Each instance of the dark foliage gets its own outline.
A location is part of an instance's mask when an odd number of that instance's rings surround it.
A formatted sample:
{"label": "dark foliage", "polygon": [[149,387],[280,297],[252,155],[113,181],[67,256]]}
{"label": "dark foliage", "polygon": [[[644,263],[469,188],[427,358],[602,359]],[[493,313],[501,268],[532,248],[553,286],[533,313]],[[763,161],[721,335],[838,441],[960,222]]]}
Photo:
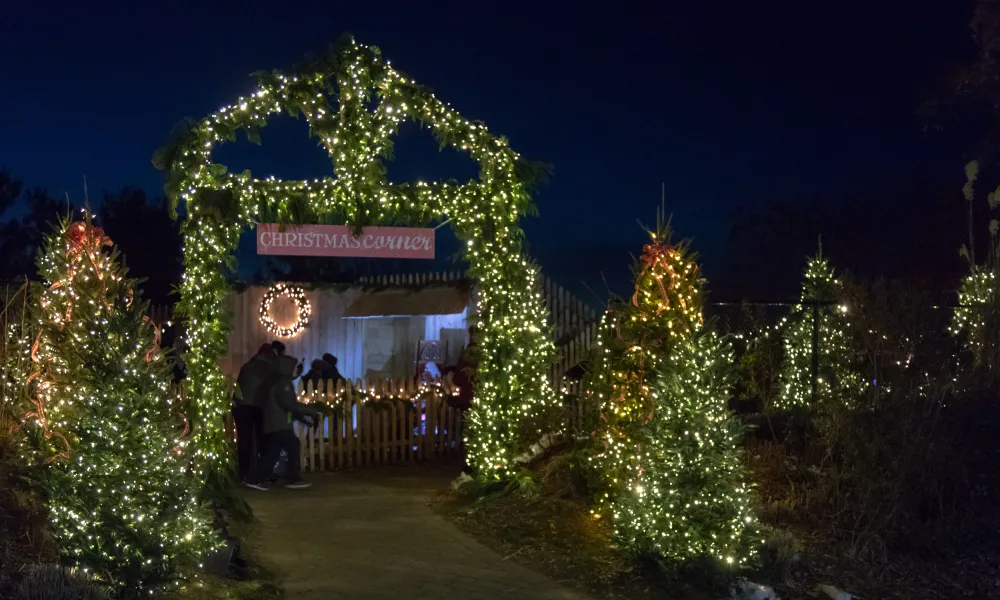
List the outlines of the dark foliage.
{"label": "dark foliage", "polygon": [[9,281],[23,277],[35,278],[35,255],[44,235],[48,234],[61,217],[65,217],[70,208],[68,201],[60,201],[50,196],[44,189],[38,188],[27,189],[21,180],[16,179],[7,170],[0,170],[0,218],[4,219],[0,225],[0,256],[5,257],[0,263],[0,279]]}
{"label": "dark foliage", "polygon": [[952,65],[940,73],[920,110],[921,115],[929,125],[958,132],[967,142],[975,156],[990,163],[995,163],[1000,157],[996,149],[995,141],[1000,129],[1000,3],[996,0],[976,0],[969,21],[970,37],[975,46],[974,56],[968,61]]}
{"label": "dark foliage", "polygon": [[8,598],[25,573],[34,565],[58,562],[57,549],[50,533],[40,485],[34,478],[34,474],[20,463],[10,442],[4,437],[9,425],[0,418],[0,598]]}

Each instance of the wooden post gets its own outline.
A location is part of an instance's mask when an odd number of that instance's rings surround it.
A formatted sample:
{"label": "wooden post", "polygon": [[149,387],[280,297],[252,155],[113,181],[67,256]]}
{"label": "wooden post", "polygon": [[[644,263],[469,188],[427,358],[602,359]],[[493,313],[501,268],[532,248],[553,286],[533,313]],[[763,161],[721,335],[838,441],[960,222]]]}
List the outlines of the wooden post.
{"label": "wooden post", "polygon": [[[389,422],[391,414],[391,408],[380,410],[381,439],[380,458],[380,464],[386,464],[390,462],[389,451],[390,453]],[[391,407],[392,403],[392,399],[387,399],[386,407]]]}
{"label": "wooden post", "polygon": [[306,461],[301,464],[307,467],[309,472],[315,472],[314,441],[314,428],[303,424],[302,430],[303,429],[305,436]]}
{"label": "wooden post", "polygon": [[366,439],[365,454],[366,465],[370,466],[374,465],[374,446],[373,409],[369,401],[364,402],[365,410],[365,435]]}
{"label": "wooden post", "polygon": [[370,419],[370,412],[367,400],[371,389],[371,381],[366,381],[366,395],[358,399],[359,427],[359,449],[361,456],[359,462],[364,466],[370,466],[370,457],[368,451],[371,436]]}
{"label": "wooden post", "polygon": [[426,414],[426,436],[425,440],[427,447],[425,454],[427,459],[431,459],[435,453],[435,445],[437,402],[437,394],[436,390],[429,395],[428,400]]}
{"label": "wooden post", "polygon": [[415,408],[415,430],[414,434],[415,440],[415,445],[417,453],[416,460],[422,460],[425,458],[425,443],[424,439],[425,429],[425,421],[422,417],[426,413],[427,399],[426,395],[420,399]]}
{"label": "wooden post", "polygon": [[436,419],[436,450],[435,455],[440,456],[444,454],[444,443],[445,427],[447,423],[445,416],[445,412],[447,405],[444,397],[439,395],[435,413]]}
{"label": "wooden post", "polygon": [[397,430],[397,402],[394,398],[390,403],[388,412],[389,418],[389,430],[387,450],[388,454],[388,463],[392,465],[395,461],[395,454],[398,443]]}
{"label": "wooden post", "polygon": [[342,405],[344,396],[341,392],[342,387],[342,382],[337,382],[334,388],[333,417],[330,430],[331,440],[331,470],[343,468],[343,433],[342,435],[344,409]]}
{"label": "wooden post", "polygon": [[325,473],[328,469],[327,464],[327,433],[332,425],[332,420],[327,412],[324,411],[318,421],[319,453],[320,471]]}

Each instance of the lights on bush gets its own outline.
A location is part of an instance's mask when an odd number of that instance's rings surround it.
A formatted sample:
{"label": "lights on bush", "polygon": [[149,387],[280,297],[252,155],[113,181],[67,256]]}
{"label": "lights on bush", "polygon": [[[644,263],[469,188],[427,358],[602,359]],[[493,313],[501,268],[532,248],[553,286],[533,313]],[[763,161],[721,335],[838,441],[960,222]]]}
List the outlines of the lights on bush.
{"label": "lights on bush", "polygon": [[[306,296],[303,288],[285,283],[279,283],[270,287],[263,295],[259,309],[260,315],[260,321],[268,331],[280,337],[294,337],[305,328],[308,323],[311,312],[311,305]],[[273,301],[282,296],[288,296],[296,305],[297,320],[289,326],[279,326],[270,315],[270,308]]]}

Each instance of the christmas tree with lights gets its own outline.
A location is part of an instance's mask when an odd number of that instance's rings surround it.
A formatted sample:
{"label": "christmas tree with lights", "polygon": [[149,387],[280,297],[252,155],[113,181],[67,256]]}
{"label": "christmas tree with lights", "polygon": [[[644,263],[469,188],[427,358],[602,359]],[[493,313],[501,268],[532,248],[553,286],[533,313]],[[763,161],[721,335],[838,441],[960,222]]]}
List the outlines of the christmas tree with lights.
{"label": "christmas tree with lights", "polygon": [[[985,249],[985,260],[977,261],[974,210],[975,186],[979,173],[979,161],[970,161],[965,168],[967,180],[963,188],[963,195],[968,205],[968,221],[969,243],[961,247],[960,254],[969,262],[970,272],[963,279],[959,292],[959,300],[949,329],[955,335],[959,336],[966,350],[970,352],[975,364],[995,372],[1000,369],[1000,279],[1000,222],[995,218],[1000,202],[1000,189],[988,194],[987,200],[991,218],[988,224],[988,237]],[[980,241],[980,251],[984,250]]]}
{"label": "christmas tree with lights", "polygon": [[750,511],[750,491],[742,476],[742,426],[727,410],[733,361],[728,344],[703,322],[703,284],[696,261],[685,244],[671,245],[668,226],[659,224],[645,248],[636,271],[634,296],[608,309],[599,341],[597,367],[591,377],[588,393],[602,405],[598,455],[593,459],[605,486],[598,514],[611,516],[616,534],[633,552],[684,562],[709,556],[727,565],[744,566],[753,556],[756,523]]}
{"label": "christmas tree with lights", "polygon": [[37,286],[32,314],[34,329],[27,340],[28,369],[25,391],[27,407],[20,424],[29,456],[47,466],[49,516],[64,560],[118,590],[134,594],[181,581],[217,543],[210,515],[196,500],[196,482],[188,471],[189,460],[183,438],[187,432],[186,419],[170,401],[170,368],[159,348],[157,327],[147,318],[135,281],[129,279],[111,242],[87,217],[83,221],[65,222],[46,240],[37,263],[44,282]]}
{"label": "christmas tree with lights", "polygon": [[800,302],[778,326],[783,332],[784,359],[780,373],[779,393],[775,401],[777,410],[786,410],[813,405],[814,395],[817,403],[834,400],[850,404],[864,391],[861,379],[852,369],[849,333],[848,308],[843,302],[843,287],[829,263],[823,256],[821,245],[816,256],[807,261]]}

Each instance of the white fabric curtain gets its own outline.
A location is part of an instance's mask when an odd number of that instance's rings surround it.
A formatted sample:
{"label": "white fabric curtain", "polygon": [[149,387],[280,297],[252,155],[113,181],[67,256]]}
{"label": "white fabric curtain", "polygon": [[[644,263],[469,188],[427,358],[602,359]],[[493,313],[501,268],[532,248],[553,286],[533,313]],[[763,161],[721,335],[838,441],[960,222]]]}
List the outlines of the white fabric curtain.
{"label": "white fabric curtain", "polygon": [[[390,377],[396,379],[414,376],[417,345],[420,340],[441,340],[447,343],[448,365],[456,362],[467,340],[466,316],[470,309],[459,314],[404,317],[375,317],[359,319],[343,319],[348,307],[363,294],[361,287],[342,290],[309,290],[305,294],[311,305],[311,315],[307,327],[292,338],[279,338],[266,330],[260,321],[260,304],[268,286],[252,286],[245,290],[230,293],[225,302],[230,315],[229,353],[222,361],[223,371],[234,378],[242,365],[254,355],[262,344],[278,339],[286,345],[287,354],[305,360],[306,371],[312,361],[329,352],[338,358],[338,368],[343,376],[349,379]],[[270,306],[270,316],[280,325],[289,326],[297,318],[294,303],[286,297],[279,297]]]}
{"label": "white fabric curtain", "polygon": [[[363,376],[363,325],[361,321],[341,318],[347,307],[361,295],[361,289],[351,288],[344,291],[324,290],[306,291],[306,297],[311,305],[311,316],[305,329],[292,338],[279,338],[266,330],[260,321],[260,304],[267,286],[252,286],[245,291],[230,293],[226,300],[231,317],[228,355],[223,362],[223,371],[235,377],[242,365],[255,354],[262,344],[278,339],[286,345],[287,354],[306,361],[305,366],[307,371],[312,360],[321,358],[324,353],[330,353],[338,358],[338,369],[347,378],[357,378]],[[296,320],[295,304],[286,297],[280,297],[271,304],[270,317],[283,326]]]}

